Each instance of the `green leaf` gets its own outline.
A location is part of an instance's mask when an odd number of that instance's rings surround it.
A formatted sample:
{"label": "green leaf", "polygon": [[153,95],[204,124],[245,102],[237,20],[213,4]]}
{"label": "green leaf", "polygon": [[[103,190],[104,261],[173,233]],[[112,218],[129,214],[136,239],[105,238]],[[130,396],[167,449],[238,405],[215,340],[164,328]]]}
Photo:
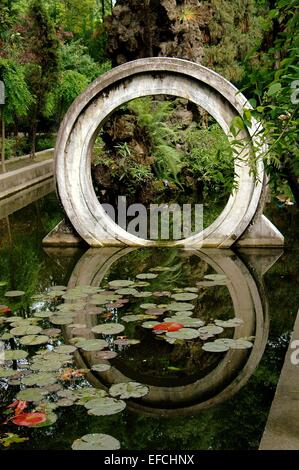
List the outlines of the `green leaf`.
{"label": "green leaf", "polygon": [[281,88],[281,83],[279,82],[277,83],[275,83],[270,86],[267,93],[268,93],[268,96],[272,96],[279,92],[280,91],[282,87]]}

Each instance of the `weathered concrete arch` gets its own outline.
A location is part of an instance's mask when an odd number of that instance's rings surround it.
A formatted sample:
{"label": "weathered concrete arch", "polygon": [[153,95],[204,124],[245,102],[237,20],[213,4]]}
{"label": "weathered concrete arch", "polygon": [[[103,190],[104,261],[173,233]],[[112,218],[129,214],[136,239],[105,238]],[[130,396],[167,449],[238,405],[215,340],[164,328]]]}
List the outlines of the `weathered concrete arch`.
{"label": "weathered concrete arch", "polygon": [[[158,242],[139,238],[125,231],[110,219],[98,201],[92,185],[90,155],[100,125],[116,108],[128,101],[142,96],[163,94],[172,95],[188,99],[205,109],[213,116],[228,136],[233,117],[243,114],[244,108],[251,108],[246,99],[232,84],[216,73],[200,65],[179,59],[167,58],[151,58],[130,62],[116,68],[95,80],[74,102],[65,117],[59,131],[55,152],[55,169],[57,190],[67,216],[77,233],[91,246],[119,245],[142,246],[154,246]],[[283,244],[283,237],[278,231],[262,214],[266,188],[266,180],[262,159],[258,160],[256,166],[257,179],[252,176],[248,162],[249,150],[245,150],[235,166],[235,171],[238,187],[231,195],[225,208],[216,220],[202,232],[185,239],[169,242],[170,246],[193,247],[216,247],[227,248],[237,242],[243,246],[279,246]],[[238,138],[249,137],[256,147],[258,143],[256,134],[259,124],[254,120],[251,127],[242,131]],[[45,242],[49,244],[63,242],[63,237],[59,237],[59,228]],[[68,237],[71,244],[73,239]],[[261,153],[265,150],[262,146]]]}

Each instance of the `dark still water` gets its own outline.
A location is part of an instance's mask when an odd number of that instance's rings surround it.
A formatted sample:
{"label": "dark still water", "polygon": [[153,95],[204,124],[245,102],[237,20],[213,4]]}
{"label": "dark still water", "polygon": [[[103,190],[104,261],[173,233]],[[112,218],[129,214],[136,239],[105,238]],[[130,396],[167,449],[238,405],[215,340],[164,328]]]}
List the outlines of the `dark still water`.
{"label": "dark still water", "polygon": [[[107,248],[100,249],[42,248],[42,239],[63,217],[53,193],[0,220],[0,333],[3,351],[0,366],[0,388],[2,433],[13,433],[28,439],[1,449],[70,449],[75,439],[91,433],[104,433],[118,440],[122,449],[166,450],[221,449],[257,449],[264,429],[299,304],[299,252],[292,249],[298,234],[296,209],[269,208],[272,220],[287,238],[286,250],[245,250],[238,252],[227,250],[190,251],[164,248],[155,249]],[[6,408],[16,400],[26,402],[25,417],[17,419],[13,408]],[[33,414],[41,420],[35,427],[23,425]],[[124,384],[120,390],[111,387],[116,384]],[[126,387],[127,382],[139,383]]]}

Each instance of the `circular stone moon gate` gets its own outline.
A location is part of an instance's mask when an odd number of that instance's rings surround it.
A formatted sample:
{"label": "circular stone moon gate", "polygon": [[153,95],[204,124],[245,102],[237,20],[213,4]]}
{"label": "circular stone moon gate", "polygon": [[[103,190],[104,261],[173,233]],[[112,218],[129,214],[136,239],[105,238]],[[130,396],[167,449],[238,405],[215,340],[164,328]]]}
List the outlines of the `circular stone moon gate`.
{"label": "circular stone moon gate", "polygon": [[[119,245],[142,246],[156,246],[159,242],[134,236],[116,224],[106,213],[97,198],[92,185],[90,156],[99,128],[115,109],[133,99],[150,95],[171,95],[189,100],[206,110],[218,123],[229,137],[232,119],[237,116],[243,116],[244,109],[252,108],[245,97],[229,82],[218,74],[200,65],[185,60],[169,58],[148,58],[127,63],[116,68],[95,80],[74,102],[67,113],[60,127],[55,152],[55,172],[57,191],[67,216],[78,235],[72,236],[61,224],[44,239],[44,244],[75,244],[79,236],[91,246]],[[266,180],[262,159],[258,159],[256,165],[256,178],[251,174],[248,162],[250,150],[248,146],[235,163],[236,187],[219,217],[208,227],[199,233],[181,240],[169,241],[168,246],[189,247],[211,247],[226,248],[236,243],[241,246],[282,246],[284,238],[262,213],[266,195]],[[258,146],[257,136],[258,123],[253,120],[251,128],[246,128],[239,133],[237,139],[249,138],[254,146]],[[266,150],[262,146],[261,153]]]}

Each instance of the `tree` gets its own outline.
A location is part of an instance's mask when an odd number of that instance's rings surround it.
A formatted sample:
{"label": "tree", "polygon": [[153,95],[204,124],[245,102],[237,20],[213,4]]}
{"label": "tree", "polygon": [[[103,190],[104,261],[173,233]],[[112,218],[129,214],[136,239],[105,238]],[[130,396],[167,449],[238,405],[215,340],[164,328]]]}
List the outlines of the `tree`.
{"label": "tree", "polygon": [[177,57],[203,64],[217,71],[235,82],[240,81],[244,74],[244,59],[250,50],[258,46],[262,40],[262,29],[258,19],[254,0],[233,0],[229,2],[222,0],[162,0],[118,0],[110,16],[105,19],[108,37],[107,51],[114,65],[118,65],[127,61],[150,56],[164,56]]}
{"label": "tree", "polygon": [[285,191],[285,182],[289,185],[297,205],[299,205],[299,152],[298,148],[299,134],[298,128],[299,122],[298,106],[299,102],[299,68],[298,64],[299,48],[299,6],[296,0],[291,1],[281,0],[277,2],[276,8],[269,10],[268,15],[271,26],[267,32],[265,41],[260,49],[251,58],[248,65],[248,80],[247,89],[255,98],[253,102],[256,106],[256,115],[263,123],[265,130],[263,138],[269,144],[269,149],[265,157],[265,162],[275,190]]}
{"label": "tree", "polygon": [[31,152],[31,156],[34,157],[35,153],[38,118],[44,112],[47,96],[56,82],[59,70],[58,65],[58,51],[59,43],[55,33],[54,26],[46,10],[39,0],[32,0],[29,7],[28,15],[25,21],[24,30],[27,34],[28,43],[26,52],[30,62],[27,67],[27,76],[29,83],[31,89],[36,98],[35,103],[32,109],[32,122],[30,134],[32,143]]}

